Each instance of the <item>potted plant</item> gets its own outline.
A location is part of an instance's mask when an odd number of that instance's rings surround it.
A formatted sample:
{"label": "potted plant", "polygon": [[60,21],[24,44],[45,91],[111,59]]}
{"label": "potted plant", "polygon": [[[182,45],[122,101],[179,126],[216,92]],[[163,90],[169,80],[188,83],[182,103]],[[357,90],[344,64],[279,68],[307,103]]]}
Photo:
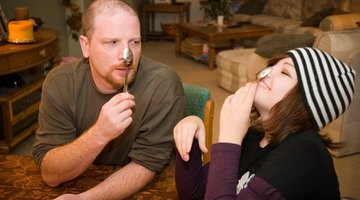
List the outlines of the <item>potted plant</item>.
{"label": "potted plant", "polygon": [[230,0],[204,0],[202,1],[201,2],[201,9],[203,9],[205,18],[215,20],[219,17],[217,16],[223,16],[225,20],[230,20],[232,16],[231,3],[233,2]]}

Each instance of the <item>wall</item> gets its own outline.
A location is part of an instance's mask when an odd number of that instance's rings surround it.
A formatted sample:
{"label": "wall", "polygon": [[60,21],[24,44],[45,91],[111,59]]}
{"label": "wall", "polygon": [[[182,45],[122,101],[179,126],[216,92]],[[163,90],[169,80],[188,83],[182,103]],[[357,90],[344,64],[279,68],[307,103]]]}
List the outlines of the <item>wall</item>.
{"label": "wall", "polygon": [[[67,34],[68,52],[67,56],[68,55],[75,57],[82,57],[82,53],[80,45],[78,40],[76,41],[68,34]],[[84,8],[88,5],[90,0],[72,0],[73,3],[75,3],[80,6],[80,12],[83,12]],[[70,15],[71,15],[71,13],[69,9],[66,9],[65,12],[67,16]],[[69,27],[66,27],[66,32],[70,32],[69,29]]]}
{"label": "wall", "polygon": [[[59,32],[59,36],[61,52],[61,56],[66,56],[70,55],[72,56],[81,57],[81,51],[78,42],[75,41],[69,36],[68,31],[66,24],[66,15],[69,14],[69,10],[62,4],[62,0],[0,0],[0,3],[2,6],[6,16],[9,19],[14,18],[14,7],[19,6],[24,6],[29,7],[30,11],[30,16],[39,17],[45,21],[45,23],[43,26],[55,29]],[[200,8],[200,0],[186,0],[191,2],[190,19],[191,22],[202,20],[203,18],[203,12]],[[172,14],[158,13],[160,14],[156,14],[156,30],[160,30],[160,22],[167,23],[175,22],[178,20],[176,15]],[[124,0],[133,5],[141,16],[141,5],[150,1],[151,0]],[[360,0],[352,0],[352,12],[360,12]],[[81,10],[89,4],[92,0],[73,0],[73,2],[77,3],[81,6]]]}
{"label": "wall", "polygon": [[[63,5],[62,0],[0,0],[0,4],[1,4],[7,18],[10,19],[14,18],[14,7],[18,7],[23,6],[28,7],[30,11],[30,16],[39,17],[45,22],[44,27],[48,27],[57,30],[59,33],[59,40],[61,51],[61,56],[69,56],[82,57],[80,46],[78,42],[72,39],[68,32],[68,28],[66,24],[66,16],[70,14],[70,11]],[[203,19],[203,11],[199,12],[200,8],[200,0],[191,0],[190,21],[197,21]],[[178,21],[177,16],[173,14],[156,14],[156,30],[160,30],[160,22],[169,23]],[[150,0],[124,0],[134,6],[141,16],[141,5],[145,3],[152,1]],[[83,11],[83,8],[88,6],[91,0],[72,0],[80,6],[81,11]]]}

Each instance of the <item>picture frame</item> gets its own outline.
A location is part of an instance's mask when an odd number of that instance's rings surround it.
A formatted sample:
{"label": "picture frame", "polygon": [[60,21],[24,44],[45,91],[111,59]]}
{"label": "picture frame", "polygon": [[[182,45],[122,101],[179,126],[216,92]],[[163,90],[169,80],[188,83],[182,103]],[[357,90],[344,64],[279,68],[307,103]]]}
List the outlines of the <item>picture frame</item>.
{"label": "picture frame", "polygon": [[8,32],[7,27],[7,25],[8,21],[2,8],[2,7],[0,3],[0,41],[6,40]]}

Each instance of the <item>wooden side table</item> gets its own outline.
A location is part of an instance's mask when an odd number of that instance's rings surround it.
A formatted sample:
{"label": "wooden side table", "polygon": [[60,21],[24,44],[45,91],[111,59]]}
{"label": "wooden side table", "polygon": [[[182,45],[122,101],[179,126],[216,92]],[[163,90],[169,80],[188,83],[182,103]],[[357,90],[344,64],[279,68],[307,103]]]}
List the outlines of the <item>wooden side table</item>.
{"label": "wooden side table", "polygon": [[59,51],[58,32],[50,29],[43,28],[34,33],[36,41],[37,42],[29,44],[11,44],[9,43],[0,45],[0,75],[4,75],[19,72],[25,72],[29,70],[34,72],[24,77],[25,83],[23,86],[16,88],[10,88],[0,87],[0,154],[9,154],[12,148],[30,135],[33,134],[37,127],[37,118],[40,101],[42,82],[43,84],[44,76],[37,68],[45,63],[49,63],[50,67],[54,65],[56,56],[58,56]]}
{"label": "wooden side table", "polygon": [[[147,40],[147,37],[158,38],[162,36],[162,32],[155,32],[155,13],[171,13],[178,14],[180,23],[189,22],[190,18],[190,4],[188,1],[187,3],[181,4],[147,4],[143,5],[142,12],[142,40],[145,41]],[[149,25],[149,20],[151,20],[151,22]]]}

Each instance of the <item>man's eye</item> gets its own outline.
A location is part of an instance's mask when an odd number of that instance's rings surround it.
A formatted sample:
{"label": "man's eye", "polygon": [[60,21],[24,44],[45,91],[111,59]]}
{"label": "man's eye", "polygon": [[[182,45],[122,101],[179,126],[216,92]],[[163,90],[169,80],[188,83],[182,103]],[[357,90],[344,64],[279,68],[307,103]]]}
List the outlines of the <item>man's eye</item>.
{"label": "man's eye", "polygon": [[141,41],[139,40],[133,40],[133,42],[132,40],[130,44],[133,45],[137,45],[141,43]]}

